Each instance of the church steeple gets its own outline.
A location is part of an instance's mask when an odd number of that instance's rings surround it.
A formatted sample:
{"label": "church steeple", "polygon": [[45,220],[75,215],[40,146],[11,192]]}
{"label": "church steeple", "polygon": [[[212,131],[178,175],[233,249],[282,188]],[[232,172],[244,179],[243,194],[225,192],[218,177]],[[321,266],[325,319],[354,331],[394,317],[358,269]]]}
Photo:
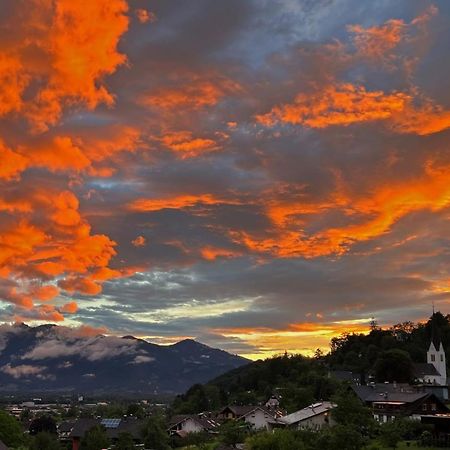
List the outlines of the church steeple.
{"label": "church steeple", "polygon": [[438,320],[437,315],[435,312],[434,302],[433,301],[432,307],[432,311],[433,311],[431,319],[431,341],[434,345],[434,346],[438,351],[440,344],[441,346],[441,336],[437,322]]}
{"label": "church steeple", "polygon": [[446,361],[446,357],[443,345],[442,346],[441,336],[437,322],[437,314],[434,309],[434,303],[433,306],[433,314],[431,318],[431,339],[429,349],[427,353],[427,362],[434,366],[439,375],[435,377],[435,383],[439,385],[446,385],[447,383]]}

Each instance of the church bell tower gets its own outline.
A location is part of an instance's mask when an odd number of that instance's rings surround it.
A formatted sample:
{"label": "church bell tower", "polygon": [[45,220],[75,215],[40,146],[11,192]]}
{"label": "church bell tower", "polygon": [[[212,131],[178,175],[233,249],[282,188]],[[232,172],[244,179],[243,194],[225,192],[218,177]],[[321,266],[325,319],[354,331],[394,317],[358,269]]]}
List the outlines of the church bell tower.
{"label": "church bell tower", "polygon": [[427,363],[432,364],[440,375],[435,377],[435,383],[439,385],[447,385],[446,357],[444,349],[440,335],[436,325],[436,320],[434,308],[433,304],[432,326],[431,335],[431,340],[429,348],[427,352]]}

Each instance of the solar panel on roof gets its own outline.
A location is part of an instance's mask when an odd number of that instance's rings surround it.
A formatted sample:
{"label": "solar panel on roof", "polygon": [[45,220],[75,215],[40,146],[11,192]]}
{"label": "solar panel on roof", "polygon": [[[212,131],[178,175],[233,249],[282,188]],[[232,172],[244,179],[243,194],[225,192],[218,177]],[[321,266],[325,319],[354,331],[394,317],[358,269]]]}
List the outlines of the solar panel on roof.
{"label": "solar panel on roof", "polygon": [[101,424],[106,428],[112,429],[116,428],[120,425],[121,419],[115,419],[117,418],[111,419],[106,418],[108,419],[103,419],[101,420]]}

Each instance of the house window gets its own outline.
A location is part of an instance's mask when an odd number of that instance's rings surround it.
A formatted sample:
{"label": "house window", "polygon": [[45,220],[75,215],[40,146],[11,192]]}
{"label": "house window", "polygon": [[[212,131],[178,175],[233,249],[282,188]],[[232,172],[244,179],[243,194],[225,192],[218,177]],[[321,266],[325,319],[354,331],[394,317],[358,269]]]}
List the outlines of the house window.
{"label": "house window", "polygon": [[437,409],[437,405],[434,403],[431,404],[431,409],[432,411],[436,411]]}
{"label": "house window", "polygon": [[431,361],[434,362],[435,360],[435,355],[433,354],[431,354]]}
{"label": "house window", "polygon": [[423,411],[427,411],[427,404],[425,403],[423,404],[422,405],[422,409]]}
{"label": "house window", "polygon": [[441,353],[440,358],[441,362],[443,362],[444,358],[443,360],[443,356]]}

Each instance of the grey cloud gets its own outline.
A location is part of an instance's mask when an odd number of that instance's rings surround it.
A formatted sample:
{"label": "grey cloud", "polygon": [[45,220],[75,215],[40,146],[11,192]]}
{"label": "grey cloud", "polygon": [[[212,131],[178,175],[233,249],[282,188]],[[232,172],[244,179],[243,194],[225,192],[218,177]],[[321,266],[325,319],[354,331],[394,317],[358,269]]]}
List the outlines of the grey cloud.
{"label": "grey cloud", "polygon": [[125,354],[131,354],[136,351],[136,341],[125,340],[114,336],[99,336],[99,337],[79,339],[70,344],[56,339],[47,339],[43,340],[21,357],[25,360],[40,360],[50,358],[56,358],[64,356],[70,356],[77,355],[90,361],[96,361],[106,359]]}

